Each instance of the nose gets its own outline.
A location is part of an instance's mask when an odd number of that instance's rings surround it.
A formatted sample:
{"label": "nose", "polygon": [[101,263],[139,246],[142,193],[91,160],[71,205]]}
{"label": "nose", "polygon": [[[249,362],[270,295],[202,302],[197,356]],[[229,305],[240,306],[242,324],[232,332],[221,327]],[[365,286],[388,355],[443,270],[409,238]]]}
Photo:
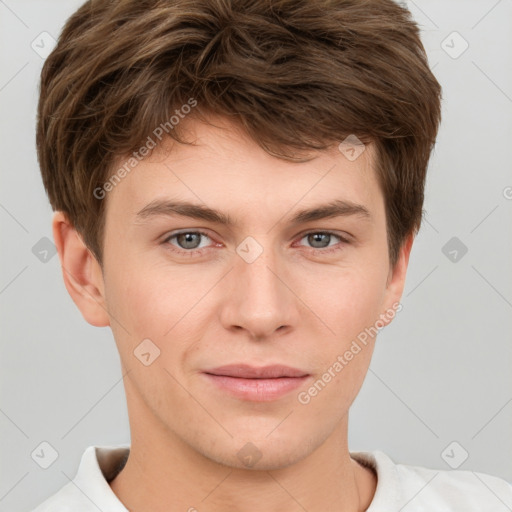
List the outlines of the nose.
{"label": "nose", "polygon": [[226,294],[221,313],[221,322],[226,329],[233,331],[245,330],[251,338],[261,340],[290,331],[296,326],[299,318],[298,299],[287,282],[287,274],[284,264],[278,262],[270,250],[265,249],[259,257],[250,263],[237,255],[234,259],[234,268],[227,276],[230,281],[229,285],[225,288]]}

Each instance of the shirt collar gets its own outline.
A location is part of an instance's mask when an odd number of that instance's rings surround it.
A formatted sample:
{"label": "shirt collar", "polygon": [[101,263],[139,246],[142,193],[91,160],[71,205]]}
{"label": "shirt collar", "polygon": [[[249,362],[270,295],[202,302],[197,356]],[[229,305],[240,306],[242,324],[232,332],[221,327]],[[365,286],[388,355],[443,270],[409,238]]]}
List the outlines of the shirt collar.
{"label": "shirt collar", "polygon": [[73,482],[78,489],[100,510],[106,512],[129,512],[112,490],[108,482],[112,480],[122,468],[130,449],[130,444],[125,445],[111,446],[89,446],[85,451],[83,455],[76,475]]}

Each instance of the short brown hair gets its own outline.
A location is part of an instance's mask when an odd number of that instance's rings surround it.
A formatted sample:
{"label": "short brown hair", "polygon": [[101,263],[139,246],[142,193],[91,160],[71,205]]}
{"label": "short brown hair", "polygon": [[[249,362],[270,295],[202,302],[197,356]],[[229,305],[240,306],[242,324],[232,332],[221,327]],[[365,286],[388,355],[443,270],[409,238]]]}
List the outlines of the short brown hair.
{"label": "short brown hair", "polygon": [[102,260],[105,202],[93,192],[111,176],[115,162],[136,150],[156,128],[167,122],[167,135],[184,144],[178,125],[172,128],[168,122],[172,112],[192,99],[198,103],[192,115],[202,118],[208,113],[225,116],[238,123],[264,150],[277,157],[296,161],[294,150],[325,150],[353,133],[363,142],[375,142],[377,179],[384,195],[390,263],[394,266],[405,238],[420,228],[427,166],[436,137],[441,115],[441,87],[430,70],[417,26],[406,8],[390,0],[89,0],[70,17],[42,70],[36,141],[43,182],[53,209],[64,211],[100,264]]}

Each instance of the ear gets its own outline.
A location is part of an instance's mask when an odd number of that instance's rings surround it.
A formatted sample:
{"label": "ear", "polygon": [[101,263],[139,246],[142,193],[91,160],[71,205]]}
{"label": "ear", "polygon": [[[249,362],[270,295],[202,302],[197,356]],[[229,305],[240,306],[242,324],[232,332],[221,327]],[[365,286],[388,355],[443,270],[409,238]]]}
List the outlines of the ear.
{"label": "ear", "polygon": [[397,261],[394,267],[390,268],[387,280],[384,300],[383,305],[385,310],[381,313],[380,318],[385,325],[390,324],[395,315],[395,313],[401,309],[401,305],[398,305],[403,293],[410,254],[414,239],[414,234],[411,233],[402,244]]}
{"label": "ear", "polygon": [[86,246],[64,212],[59,211],[54,214],[52,224],[54,239],[59,256],[64,281],[67,291],[87,322],[93,326],[102,327],[110,325],[104,293],[104,282],[101,267],[91,252]]}

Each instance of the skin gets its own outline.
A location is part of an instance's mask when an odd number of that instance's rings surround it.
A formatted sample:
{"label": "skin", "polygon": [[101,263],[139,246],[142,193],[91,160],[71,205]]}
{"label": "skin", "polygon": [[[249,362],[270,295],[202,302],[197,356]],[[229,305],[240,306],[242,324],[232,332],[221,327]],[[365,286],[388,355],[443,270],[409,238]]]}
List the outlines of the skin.
{"label": "skin", "polygon": [[[348,349],[358,334],[381,318],[385,326],[392,319],[382,315],[401,299],[413,237],[407,238],[394,269],[389,266],[384,203],[374,172],[374,151],[371,143],[355,161],[350,161],[334,146],[328,151],[308,153],[308,160],[298,163],[273,158],[229,121],[218,118],[213,126],[194,120],[183,121],[196,145],[161,144],[107,195],[103,269],[61,211],[54,214],[53,229],[66,287],[86,321],[95,326],[110,326],[118,347],[124,378],[131,432],[131,452],[125,467],[109,486],[130,511],[226,511],[364,511],[370,506],[377,482],[375,474],[351,459],[347,443],[349,408],[358,393],[369,367],[375,337],[306,405],[298,402],[298,392],[306,390]],[[311,375],[303,386],[274,401],[258,402],[236,398],[215,387],[201,372],[208,368],[241,362],[257,366],[283,364],[304,370]],[[205,205],[230,215],[236,222],[232,227],[183,216],[155,216],[137,221],[136,213],[155,199],[179,199]],[[332,217],[292,226],[288,220],[297,210],[325,204],[339,198],[366,206],[371,215],[370,221],[358,215]],[[147,367],[134,356],[134,350],[147,337],[160,349],[160,355]],[[264,250],[251,264],[238,255],[235,249],[250,235]],[[262,456],[253,467],[247,467],[237,453],[250,441]],[[304,234],[331,230],[351,241],[346,244],[335,236],[313,241]],[[204,231],[207,235],[188,242],[171,235],[178,231]],[[195,242],[201,253],[183,255]]]}

